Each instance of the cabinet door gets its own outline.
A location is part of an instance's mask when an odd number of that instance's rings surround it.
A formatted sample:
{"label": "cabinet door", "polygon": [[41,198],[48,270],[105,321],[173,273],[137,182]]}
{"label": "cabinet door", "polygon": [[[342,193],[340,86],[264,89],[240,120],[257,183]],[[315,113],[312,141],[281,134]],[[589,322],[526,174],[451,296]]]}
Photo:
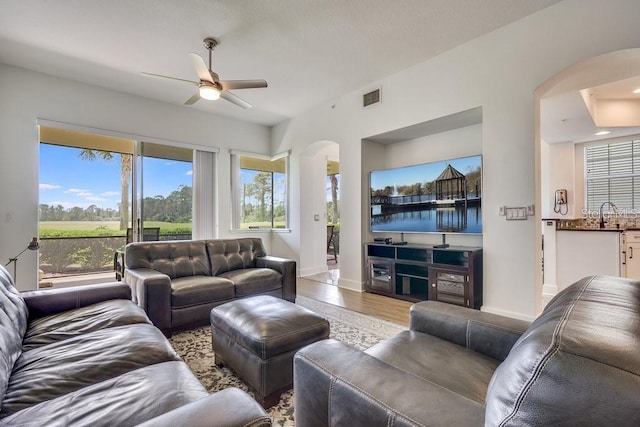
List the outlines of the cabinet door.
{"label": "cabinet door", "polygon": [[626,243],[626,272],[625,277],[630,278],[636,279],[640,279],[640,242],[635,242],[631,243]]}
{"label": "cabinet door", "polygon": [[369,259],[367,264],[368,266],[367,279],[368,290],[378,292],[393,293],[394,287],[393,280],[392,263],[388,261]]}
{"label": "cabinet door", "polygon": [[440,269],[432,269],[430,272],[430,299],[443,302],[470,307],[471,307],[468,289],[468,275],[459,271]]}

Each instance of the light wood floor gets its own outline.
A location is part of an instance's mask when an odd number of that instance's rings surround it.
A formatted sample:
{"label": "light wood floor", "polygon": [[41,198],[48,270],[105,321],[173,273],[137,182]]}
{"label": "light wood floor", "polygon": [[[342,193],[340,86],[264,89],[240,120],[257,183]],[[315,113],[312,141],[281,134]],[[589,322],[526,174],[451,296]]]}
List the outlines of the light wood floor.
{"label": "light wood floor", "polygon": [[300,277],[297,280],[297,294],[302,296],[349,309],[354,311],[373,316],[408,327],[409,321],[409,308],[412,304],[411,302],[369,293],[358,292],[341,288],[325,283]]}

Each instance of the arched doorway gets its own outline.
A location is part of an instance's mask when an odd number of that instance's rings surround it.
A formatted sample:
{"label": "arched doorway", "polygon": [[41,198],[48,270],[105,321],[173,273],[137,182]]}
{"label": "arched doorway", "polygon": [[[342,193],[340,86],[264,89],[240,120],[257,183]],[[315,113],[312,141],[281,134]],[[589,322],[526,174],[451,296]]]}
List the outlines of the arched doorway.
{"label": "arched doorway", "polygon": [[[536,309],[539,313],[554,294],[566,286],[578,275],[605,274],[615,270],[616,256],[620,256],[619,245],[616,251],[614,240],[605,254],[610,259],[605,266],[586,261],[584,268],[564,261],[572,250],[564,244],[563,227],[578,229],[591,227],[589,207],[585,200],[587,196],[584,160],[586,147],[621,141],[631,136],[640,134],[640,94],[634,94],[632,89],[640,88],[640,49],[626,49],[594,57],[576,64],[553,76],[535,90],[534,94],[536,133],[535,141],[536,203],[540,208],[536,215],[537,259],[542,268],[536,270]],[[587,245],[595,251],[601,249],[601,244]],[[586,238],[599,234],[585,234]]]}
{"label": "arched doorway", "polygon": [[[301,156],[301,170],[303,171],[300,183],[302,197],[300,211],[301,216],[300,225],[300,266],[299,270],[302,277],[311,277],[332,284],[336,284],[339,277],[339,196],[340,190],[339,179],[336,175],[339,171],[339,145],[335,142],[326,140],[316,142],[308,146]],[[334,234],[331,247],[329,247],[328,234],[331,225]],[[336,255],[334,259],[334,249]]]}

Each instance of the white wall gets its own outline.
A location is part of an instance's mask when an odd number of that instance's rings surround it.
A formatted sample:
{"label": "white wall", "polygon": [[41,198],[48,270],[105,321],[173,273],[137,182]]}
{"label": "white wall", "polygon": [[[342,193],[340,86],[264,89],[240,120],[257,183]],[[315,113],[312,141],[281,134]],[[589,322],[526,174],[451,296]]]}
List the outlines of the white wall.
{"label": "white wall", "polygon": [[[549,144],[543,142],[541,173],[545,180],[546,184],[543,189],[543,195],[542,218],[555,218],[572,219],[576,217],[583,205],[582,201],[578,199],[575,188],[576,184],[576,173],[575,168],[576,164],[575,153],[575,148],[572,142]],[[567,205],[562,208],[561,212],[554,211],[555,191],[559,189],[567,189]],[[559,205],[556,210],[561,210]],[[562,212],[566,212],[563,216]]]}
{"label": "white wall", "polygon": [[[187,108],[154,101],[144,98],[125,94],[0,64],[0,194],[0,259],[3,263],[24,248],[32,237],[38,235],[38,138],[37,119],[45,119],[94,128],[220,148],[218,156],[219,237],[229,236],[230,213],[229,182],[229,148],[270,155],[270,133],[268,128]],[[27,251],[19,258],[17,278],[20,290],[34,289],[36,284],[36,251]],[[270,234],[260,234],[268,248],[270,244]],[[14,219],[7,222],[7,213]]]}
{"label": "white wall", "polygon": [[[383,102],[374,108],[361,109],[361,97],[365,90],[352,92],[273,128],[272,148],[292,148],[293,158],[308,145],[327,138],[340,144],[340,157],[343,168],[341,243],[341,286],[360,287],[363,281],[362,260],[363,225],[367,220],[367,209],[361,203],[363,194],[362,139],[374,135],[482,106],[483,115],[482,133],[483,183],[484,310],[531,319],[536,313],[536,272],[541,267],[536,251],[537,241],[534,223],[540,219],[540,206],[536,211],[536,219],[525,221],[507,221],[497,213],[500,205],[525,206],[535,201],[534,130],[534,90],[545,81],[570,65],[600,54],[640,45],[640,31],[635,18],[640,15],[640,1],[620,0],[613,3],[599,0],[567,0],[380,81]],[[283,236],[289,247],[298,251],[303,244],[298,233]],[[301,194],[292,213],[296,216],[305,200],[306,194]],[[292,180],[300,179],[302,172],[298,169]],[[303,217],[298,225],[305,226]]]}

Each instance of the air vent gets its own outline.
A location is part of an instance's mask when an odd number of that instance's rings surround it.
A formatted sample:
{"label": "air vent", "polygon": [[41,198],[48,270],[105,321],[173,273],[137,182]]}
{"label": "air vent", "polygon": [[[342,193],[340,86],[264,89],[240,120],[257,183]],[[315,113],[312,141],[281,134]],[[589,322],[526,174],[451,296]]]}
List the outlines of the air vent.
{"label": "air vent", "polygon": [[380,101],[380,89],[376,89],[376,90],[370,92],[363,95],[363,107],[366,107],[373,104],[381,102]]}

